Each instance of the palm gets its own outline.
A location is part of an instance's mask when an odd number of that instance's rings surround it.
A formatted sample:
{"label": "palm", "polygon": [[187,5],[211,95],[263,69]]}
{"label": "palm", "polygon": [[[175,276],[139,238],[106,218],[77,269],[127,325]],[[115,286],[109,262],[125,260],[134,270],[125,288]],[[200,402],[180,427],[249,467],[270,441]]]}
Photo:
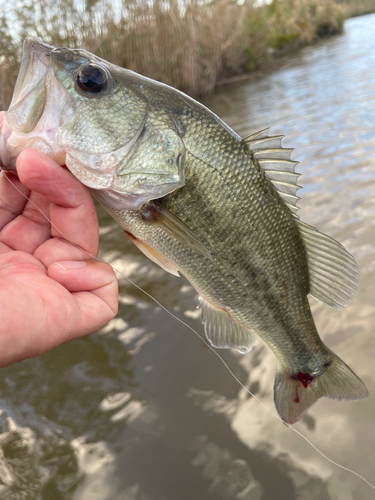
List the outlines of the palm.
{"label": "palm", "polygon": [[[94,260],[98,251],[98,224],[95,209],[89,191],[68,172],[47,160],[34,151],[30,150],[20,155],[16,166],[20,179],[11,174],[2,172],[0,176],[0,301],[2,312],[2,324],[0,328],[0,366],[5,364],[39,354],[65,341],[89,333],[102,326],[117,312],[117,283],[113,272],[108,265]],[[14,183],[19,191],[5,178],[7,177]]]}

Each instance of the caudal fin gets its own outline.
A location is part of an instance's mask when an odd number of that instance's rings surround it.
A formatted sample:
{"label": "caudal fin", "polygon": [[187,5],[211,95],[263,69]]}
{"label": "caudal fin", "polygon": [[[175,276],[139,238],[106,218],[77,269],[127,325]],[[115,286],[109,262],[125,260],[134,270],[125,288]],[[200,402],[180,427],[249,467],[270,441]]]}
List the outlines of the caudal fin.
{"label": "caudal fin", "polygon": [[298,421],[307,410],[321,397],[325,397],[337,400],[358,400],[368,397],[368,392],[364,384],[344,362],[332,352],[332,362],[324,372],[319,376],[315,378],[307,374],[300,373],[292,376],[285,371],[281,369],[277,371],[274,386],[274,399],[276,408],[281,418],[288,424],[292,424]]}

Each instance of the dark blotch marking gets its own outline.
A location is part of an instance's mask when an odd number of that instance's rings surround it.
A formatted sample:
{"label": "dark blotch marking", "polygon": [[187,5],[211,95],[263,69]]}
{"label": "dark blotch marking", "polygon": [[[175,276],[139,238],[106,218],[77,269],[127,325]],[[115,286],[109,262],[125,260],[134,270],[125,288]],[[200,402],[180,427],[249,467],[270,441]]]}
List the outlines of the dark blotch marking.
{"label": "dark blotch marking", "polygon": [[158,209],[157,205],[153,202],[151,200],[141,213],[141,216],[143,220],[151,221],[157,219],[160,214],[160,212]]}

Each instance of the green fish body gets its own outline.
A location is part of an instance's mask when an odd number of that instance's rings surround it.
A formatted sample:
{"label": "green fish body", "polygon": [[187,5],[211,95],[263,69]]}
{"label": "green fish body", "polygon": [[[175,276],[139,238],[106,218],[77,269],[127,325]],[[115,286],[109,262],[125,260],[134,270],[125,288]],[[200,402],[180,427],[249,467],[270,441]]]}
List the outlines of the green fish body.
{"label": "green fish body", "polygon": [[[282,420],[293,424],[321,396],[348,401],[367,397],[367,389],[353,371],[323,344],[317,332],[307,297],[309,293],[319,300],[340,309],[350,302],[357,288],[358,270],[355,261],[339,243],[299,220],[296,206],[297,176],[289,150],[281,148],[281,137],[269,137],[266,130],[243,140],[208,109],[177,90],[113,65],[83,50],[55,49],[35,39],[26,39],[23,60],[12,103],[6,115],[1,135],[0,154],[4,168],[14,168],[16,158],[21,150],[30,146],[45,152],[61,164],[65,163],[77,178],[90,187],[97,198],[133,241],[146,255],[173,274],[182,273],[200,294],[205,332],[212,345],[219,348],[234,348],[244,353],[250,351],[255,332],[271,347],[279,362],[274,388],[275,404]],[[37,53],[45,68],[30,59]]]}

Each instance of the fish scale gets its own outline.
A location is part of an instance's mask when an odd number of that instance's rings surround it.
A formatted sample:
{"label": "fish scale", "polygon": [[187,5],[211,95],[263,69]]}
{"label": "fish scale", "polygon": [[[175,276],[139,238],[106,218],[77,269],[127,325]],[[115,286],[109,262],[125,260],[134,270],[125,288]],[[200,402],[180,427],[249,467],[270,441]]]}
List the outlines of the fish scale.
{"label": "fish scale", "polygon": [[320,339],[311,313],[307,295],[340,309],[350,302],[357,288],[358,268],[354,259],[339,243],[299,220],[296,193],[298,189],[295,162],[290,159],[291,150],[281,148],[281,136],[269,137],[267,128],[243,139],[208,109],[179,91],[107,62],[83,50],[54,48],[30,37],[25,41],[22,63],[11,106],[5,115],[0,138],[0,155],[3,168],[15,169],[17,155],[26,147],[33,147],[48,154],[60,164],[65,164],[78,179],[92,189],[93,194],[139,248],[151,259],[173,275],[183,274],[200,294],[204,329],[208,339],[215,348],[235,348],[242,353],[250,352],[253,344],[253,331],[261,336],[273,351],[279,361],[274,388],[275,405],[282,419],[289,423],[295,423],[318,398],[325,397],[341,400],[361,399],[368,394],[363,382]]}
{"label": "fish scale", "polygon": [[[167,257],[208,301],[216,307],[227,307],[233,311],[231,316],[258,333],[281,352],[290,351],[292,356],[283,356],[294,361],[289,371],[297,373],[311,370],[303,362],[303,356],[295,357],[295,336],[299,341],[299,348],[302,353],[303,339],[299,339],[301,319],[295,313],[291,316],[279,290],[281,286],[291,291],[292,301],[301,305],[296,308],[300,314],[303,310],[305,319],[310,324],[319,346],[320,342],[312,321],[308,304],[306,310],[307,266],[305,264],[305,275],[301,273],[302,262],[306,260],[304,249],[292,218],[275,191],[269,189],[267,180],[263,178],[264,188],[253,187],[254,177],[260,184],[262,177],[252,165],[248,156],[243,153],[236,161],[244,167],[233,168],[224,153],[222,162],[202,175],[209,159],[205,163],[186,160],[186,183],[183,188],[168,195],[162,200],[162,204],[186,224],[210,250],[214,258],[212,263],[201,259],[198,267],[196,252],[191,252],[189,256],[182,254],[178,241],[171,248],[171,242],[157,236],[150,237],[148,223],[144,229],[123,220],[122,225],[137,238]],[[262,198],[272,195],[275,199],[266,211],[262,209]],[[284,240],[294,241],[294,245],[287,245],[285,252],[281,253],[277,245]],[[233,190],[245,184],[252,187],[236,190],[236,204],[227,204],[233,197]],[[233,180],[227,181],[226,171],[230,169]],[[276,217],[274,211],[283,212],[283,217]],[[284,328],[280,326],[280,314],[284,319]],[[290,338],[291,346],[286,347],[286,338]],[[195,204],[188,203],[193,195]],[[299,260],[299,268],[294,265],[295,260]],[[204,200],[202,206],[196,201],[200,199]],[[241,145],[235,144],[236,148],[241,151]],[[219,231],[216,230],[219,215]],[[189,128],[185,125],[187,136]],[[193,181],[199,177],[199,183]],[[240,248],[236,242],[241,241]],[[217,199],[221,200],[219,207]],[[215,225],[209,223],[214,220]]]}

